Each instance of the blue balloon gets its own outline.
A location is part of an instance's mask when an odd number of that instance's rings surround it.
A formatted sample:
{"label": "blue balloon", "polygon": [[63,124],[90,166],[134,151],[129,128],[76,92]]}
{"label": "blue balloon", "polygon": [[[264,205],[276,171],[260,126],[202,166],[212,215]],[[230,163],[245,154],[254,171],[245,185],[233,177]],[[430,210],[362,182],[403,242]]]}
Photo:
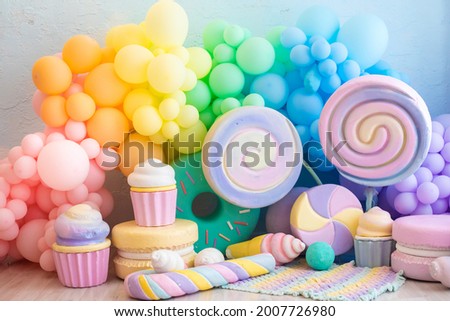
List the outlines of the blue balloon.
{"label": "blue balloon", "polygon": [[341,86],[342,82],[338,74],[337,75],[336,73],[331,76],[326,78],[322,78],[320,89],[324,92],[328,94],[331,94],[335,92],[337,88],[339,88]]}
{"label": "blue balloon", "polygon": [[288,99],[287,104],[287,110],[290,120],[295,124],[310,126],[312,122],[320,117],[320,114],[323,108],[323,101],[320,95],[316,93],[312,93],[304,88],[300,88],[291,93]]}
{"label": "blue balloon", "polygon": [[363,14],[352,17],[344,23],[337,37],[338,41],[343,43],[347,47],[349,59],[355,60],[360,66],[362,70],[364,70],[376,64],[382,57],[387,47],[389,37],[387,28],[384,22],[377,16],[370,14]]}
{"label": "blue balloon", "polygon": [[356,61],[352,60],[346,60],[345,62],[339,65],[338,69],[338,73],[340,77],[343,82],[346,82],[351,79],[358,77],[361,73],[361,69],[359,65]]}
{"label": "blue balloon", "polygon": [[309,141],[311,140],[311,136],[309,130],[310,129],[306,126],[299,125],[295,126],[296,129],[298,134],[299,134],[302,144],[304,145]]}
{"label": "blue balloon", "polygon": [[320,141],[319,132],[319,119],[314,120],[310,126],[310,127],[309,131],[311,136],[313,140],[318,141]]}
{"label": "blue balloon", "polygon": [[335,39],[338,32],[340,24],[337,15],[329,8],[324,6],[317,5],[310,7],[301,13],[299,17],[297,23],[297,27],[303,30],[308,37],[315,35],[320,35],[329,41],[331,41]]}
{"label": "blue balloon", "polygon": [[322,77],[330,77],[335,74],[336,74],[337,70],[337,65],[335,61],[331,59],[325,59],[318,64],[318,70]]}
{"label": "blue balloon", "polygon": [[265,102],[265,106],[270,107],[274,109],[279,109],[283,107],[286,103],[289,95],[289,87],[287,82],[284,78],[279,75],[272,73],[269,73],[262,75],[255,78],[250,87],[250,92],[259,94],[263,97]]}
{"label": "blue balloon", "polygon": [[299,88],[303,86],[303,77],[301,77],[300,72],[299,70],[293,70],[288,72],[287,72],[285,76],[284,77],[288,85],[289,91],[290,93]]}
{"label": "blue balloon", "polygon": [[321,81],[321,76],[315,64],[305,75],[304,80],[304,88],[308,90],[308,91],[315,92],[319,89]]}
{"label": "blue balloon", "polygon": [[339,64],[343,62],[347,59],[348,55],[348,51],[344,44],[343,44],[339,42],[335,42],[330,45],[330,54],[329,58],[333,60],[336,64]]}
{"label": "blue balloon", "polygon": [[281,33],[280,38],[280,42],[282,46],[289,49],[297,45],[301,44],[305,44],[307,38],[305,34],[301,29],[294,27],[288,27]]}
{"label": "blue balloon", "polygon": [[315,61],[311,53],[310,47],[309,47],[305,45],[297,45],[292,48],[292,49],[290,53],[290,59],[293,64],[298,67],[303,67],[308,66],[314,63]]}
{"label": "blue balloon", "polygon": [[321,37],[314,41],[311,46],[311,54],[315,60],[320,61],[324,60],[324,59],[328,58],[331,52],[331,47],[327,40],[325,38]]}

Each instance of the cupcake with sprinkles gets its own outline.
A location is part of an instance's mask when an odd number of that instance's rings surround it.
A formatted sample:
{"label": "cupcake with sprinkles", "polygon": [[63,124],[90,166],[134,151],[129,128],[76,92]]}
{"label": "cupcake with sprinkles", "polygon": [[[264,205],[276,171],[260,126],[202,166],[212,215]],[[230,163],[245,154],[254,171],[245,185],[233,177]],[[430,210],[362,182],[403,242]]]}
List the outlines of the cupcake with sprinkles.
{"label": "cupcake with sprinkles", "polygon": [[96,286],[106,282],[108,273],[110,248],[111,242],[107,237],[110,231],[108,224],[103,221],[101,213],[86,204],[80,204],[72,207],[58,217],[55,222],[54,227],[56,235],[56,242],[52,245],[54,259],[57,273],[60,281],[64,286],[75,288],[79,288]]}

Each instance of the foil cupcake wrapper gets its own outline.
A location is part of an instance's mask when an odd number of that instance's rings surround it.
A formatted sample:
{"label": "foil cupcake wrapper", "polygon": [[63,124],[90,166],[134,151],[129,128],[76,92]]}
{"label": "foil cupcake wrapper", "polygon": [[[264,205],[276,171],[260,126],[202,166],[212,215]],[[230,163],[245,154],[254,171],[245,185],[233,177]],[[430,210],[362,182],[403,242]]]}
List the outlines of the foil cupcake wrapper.
{"label": "foil cupcake wrapper", "polygon": [[395,248],[395,241],[392,239],[354,239],[355,259],[357,267],[368,267],[370,268],[384,266],[390,266],[391,262],[391,255]]}

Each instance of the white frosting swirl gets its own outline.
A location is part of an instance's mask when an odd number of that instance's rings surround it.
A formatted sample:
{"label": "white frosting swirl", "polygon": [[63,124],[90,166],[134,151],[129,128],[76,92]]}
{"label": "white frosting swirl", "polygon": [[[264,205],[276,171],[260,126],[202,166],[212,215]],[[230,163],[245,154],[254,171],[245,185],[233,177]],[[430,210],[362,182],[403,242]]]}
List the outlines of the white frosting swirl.
{"label": "white frosting swirl", "polygon": [[206,265],[223,262],[225,259],[223,254],[218,249],[214,248],[205,248],[198,253],[195,258],[194,263],[195,266],[199,266]]}
{"label": "white frosting swirl", "polygon": [[161,249],[156,251],[152,252],[151,257],[151,263],[154,270],[158,273],[162,273],[185,269],[186,265],[181,256],[177,253],[173,251]]}
{"label": "white frosting swirl", "polygon": [[163,163],[159,159],[151,158],[144,162],[136,165],[133,172],[128,176],[127,180],[129,185],[133,187],[147,188],[150,187],[160,187],[174,185],[176,184],[175,177],[175,173],[172,167],[168,165]]}

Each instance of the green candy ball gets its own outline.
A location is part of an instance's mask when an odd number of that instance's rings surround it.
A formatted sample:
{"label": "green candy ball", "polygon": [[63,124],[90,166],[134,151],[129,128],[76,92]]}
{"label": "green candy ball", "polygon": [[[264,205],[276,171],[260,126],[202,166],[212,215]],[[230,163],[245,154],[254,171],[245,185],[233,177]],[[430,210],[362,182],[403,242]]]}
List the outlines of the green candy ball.
{"label": "green candy ball", "polygon": [[333,249],[328,243],[322,242],[315,242],[308,247],[305,255],[307,264],[313,269],[320,271],[327,270],[331,267],[333,263],[335,258],[335,254]]}

